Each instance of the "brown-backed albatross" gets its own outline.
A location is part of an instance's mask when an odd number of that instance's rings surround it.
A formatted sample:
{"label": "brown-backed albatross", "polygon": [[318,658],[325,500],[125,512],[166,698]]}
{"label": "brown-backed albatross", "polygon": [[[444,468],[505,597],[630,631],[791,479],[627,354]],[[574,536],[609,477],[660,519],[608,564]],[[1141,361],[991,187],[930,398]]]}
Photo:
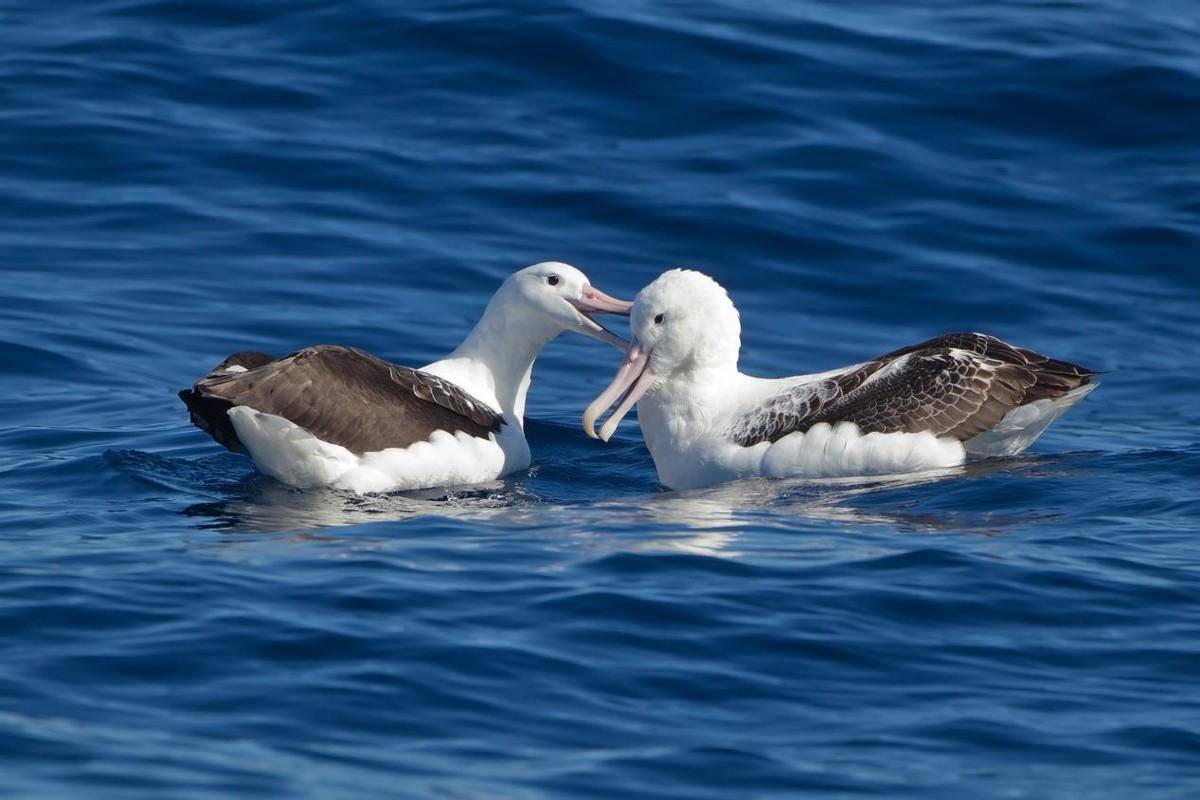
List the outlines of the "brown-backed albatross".
{"label": "brown-backed albatross", "polygon": [[278,359],[258,352],[236,352],[179,395],[188,408],[192,422],[230,450],[247,453],[262,472],[298,488],[329,487],[363,493],[483,483],[530,466],[530,450],[523,431],[523,417],[533,364],[542,347],[564,331],[574,331],[625,350],[626,343],[592,319],[597,312],[628,315],[631,304],[611,297],[594,288],[582,272],[566,263],[544,262],[519,271],[508,278],[490,300],[481,319],[458,348],[444,358],[417,369],[390,363],[353,347],[326,345],[312,346]]}

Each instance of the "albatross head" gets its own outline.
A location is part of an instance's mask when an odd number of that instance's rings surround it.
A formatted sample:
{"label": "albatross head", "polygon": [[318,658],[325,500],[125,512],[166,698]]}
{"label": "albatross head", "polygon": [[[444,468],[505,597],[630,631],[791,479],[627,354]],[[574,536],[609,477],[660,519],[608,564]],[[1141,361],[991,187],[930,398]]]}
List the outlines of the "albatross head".
{"label": "albatross head", "polygon": [[573,266],[558,262],[542,262],[518,271],[507,280],[504,288],[509,297],[515,297],[524,309],[540,312],[547,321],[554,335],[564,331],[573,331],[609,344],[625,352],[628,346],[624,340],[595,321],[594,314],[609,313],[628,316],[633,303],[616,299],[593,287],[585,274]]}
{"label": "albatross head", "polygon": [[[631,317],[632,342],[626,356],[610,386],[587,407],[583,419],[584,430],[589,436],[607,441],[621,420],[639,399],[669,379],[704,369],[736,369],[740,344],[740,322],[738,312],[722,287],[707,275],[691,270],[674,269],[666,272],[639,292],[634,301]],[[596,435],[595,424],[598,417],[623,395],[620,405]]]}

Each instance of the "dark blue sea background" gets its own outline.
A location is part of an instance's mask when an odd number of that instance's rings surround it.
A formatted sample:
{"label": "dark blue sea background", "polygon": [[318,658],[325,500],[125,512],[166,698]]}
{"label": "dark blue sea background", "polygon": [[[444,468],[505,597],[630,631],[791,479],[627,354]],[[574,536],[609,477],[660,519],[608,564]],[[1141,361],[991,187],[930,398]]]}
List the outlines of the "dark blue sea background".
{"label": "dark blue sea background", "polygon": [[[1200,9],[1192,0],[1053,2],[477,2],[102,0],[94,2],[0,2],[0,794],[17,797],[1192,798],[1200,794]],[[954,329],[978,329],[1103,371],[1101,387],[1019,458],[980,463],[936,479],[834,483],[747,481],[689,493],[662,490],[632,417],[608,446],[583,436],[579,414],[616,369],[617,352],[576,336],[554,341],[537,364],[528,412],[534,467],[491,486],[372,497],[286,489],[192,428],[175,393],[235,349],[285,353],[311,343],[347,343],[416,366],[454,348],[508,272],[549,258],[577,264],[605,291],[628,298],[668,266],[691,265],[723,281],[744,315],[744,370],[764,376],[826,370]]]}

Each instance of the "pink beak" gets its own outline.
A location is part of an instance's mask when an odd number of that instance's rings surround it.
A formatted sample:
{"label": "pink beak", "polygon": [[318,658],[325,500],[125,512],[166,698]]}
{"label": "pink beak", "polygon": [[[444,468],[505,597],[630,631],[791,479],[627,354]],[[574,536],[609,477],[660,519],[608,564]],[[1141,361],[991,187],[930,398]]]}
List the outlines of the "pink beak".
{"label": "pink beak", "polygon": [[585,287],[579,299],[573,303],[581,310],[599,313],[610,313],[625,316],[630,316],[633,303],[616,299],[589,285]]}
{"label": "pink beak", "polygon": [[623,339],[595,321],[590,315],[600,313],[608,313],[629,316],[633,303],[616,299],[589,285],[584,288],[579,299],[567,301],[579,312],[580,318],[578,332],[611,345],[624,352],[628,350],[628,343]]}
{"label": "pink beak", "polygon": [[[588,406],[583,415],[583,427],[588,436],[608,441],[619,423],[653,384],[657,378],[649,369],[651,351],[643,348],[636,340],[628,351],[627,355],[610,385]],[[619,406],[604,424],[597,435],[594,424],[601,414],[623,395],[624,397]]]}

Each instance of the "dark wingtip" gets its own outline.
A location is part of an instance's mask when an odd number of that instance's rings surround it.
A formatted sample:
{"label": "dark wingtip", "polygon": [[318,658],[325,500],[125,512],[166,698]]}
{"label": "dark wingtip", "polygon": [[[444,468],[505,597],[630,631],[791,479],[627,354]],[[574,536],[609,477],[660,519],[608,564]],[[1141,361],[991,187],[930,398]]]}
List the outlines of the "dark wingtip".
{"label": "dark wingtip", "polygon": [[185,389],[178,392],[179,397],[187,407],[190,421],[194,426],[208,434],[220,445],[234,452],[244,452],[244,448],[237,437],[236,432],[226,414],[227,410],[233,404],[218,398],[208,398],[193,389]]}

